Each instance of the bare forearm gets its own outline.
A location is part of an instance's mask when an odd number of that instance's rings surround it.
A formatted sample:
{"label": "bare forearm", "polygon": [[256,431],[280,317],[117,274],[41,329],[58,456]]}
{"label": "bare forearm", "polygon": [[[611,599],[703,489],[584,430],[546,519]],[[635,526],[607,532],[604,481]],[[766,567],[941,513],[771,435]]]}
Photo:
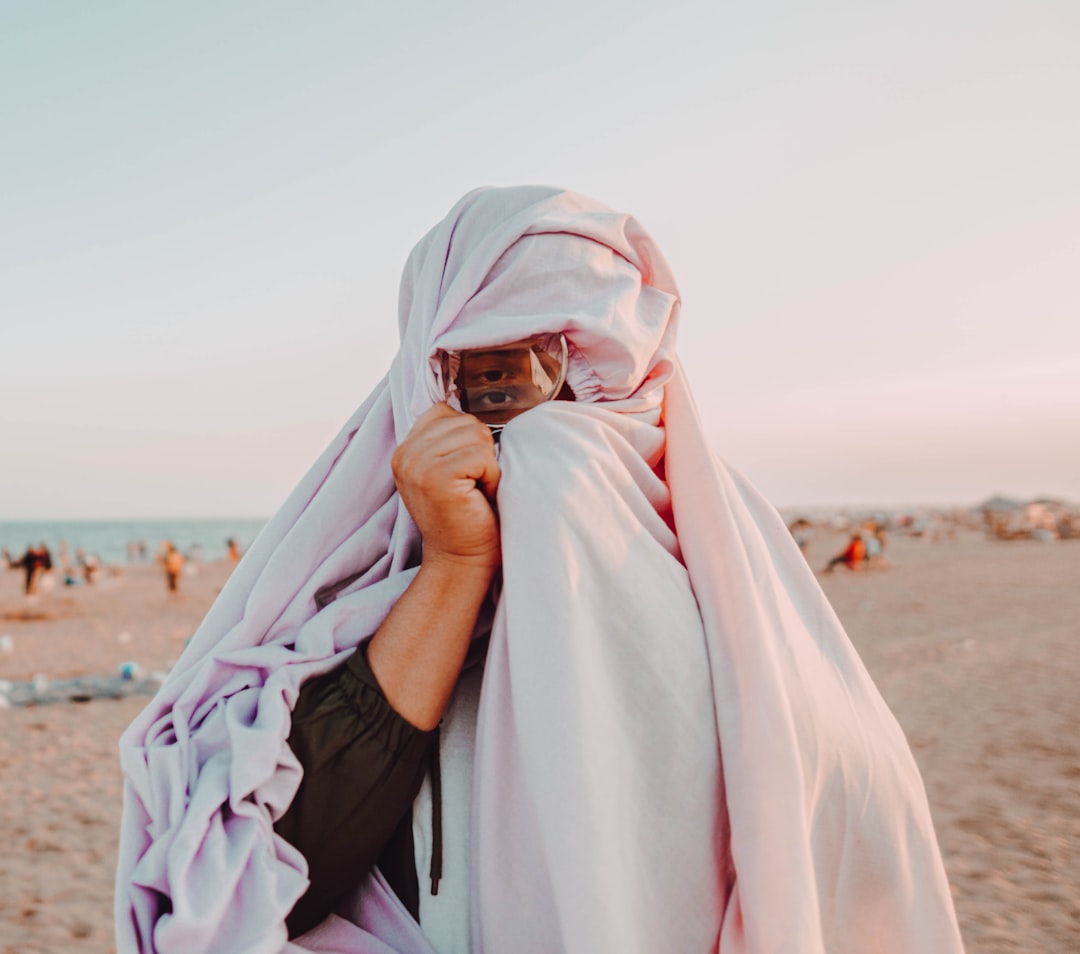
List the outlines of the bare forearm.
{"label": "bare forearm", "polygon": [[433,729],[441,718],[460,673],[482,604],[495,572],[495,568],[465,564],[436,555],[426,555],[418,574],[372,638],[366,654],[370,667],[391,706],[410,723],[423,730]]}

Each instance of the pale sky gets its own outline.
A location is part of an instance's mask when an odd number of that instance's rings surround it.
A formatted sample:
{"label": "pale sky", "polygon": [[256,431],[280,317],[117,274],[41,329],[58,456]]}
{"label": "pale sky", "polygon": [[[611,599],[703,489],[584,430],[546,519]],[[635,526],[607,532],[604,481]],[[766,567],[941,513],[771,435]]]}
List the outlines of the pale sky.
{"label": "pale sky", "polygon": [[0,2],[0,518],[270,515],[385,370],[396,348],[396,286],[409,249],[465,191],[481,184],[549,183],[575,189],[637,216],[664,248],[683,291],[682,355],[714,447],[779,506],[977,501],[995,492],[1080,498],[1080,10],[1075,0],[895,0],[891,2],[590,2],[238,3]]}

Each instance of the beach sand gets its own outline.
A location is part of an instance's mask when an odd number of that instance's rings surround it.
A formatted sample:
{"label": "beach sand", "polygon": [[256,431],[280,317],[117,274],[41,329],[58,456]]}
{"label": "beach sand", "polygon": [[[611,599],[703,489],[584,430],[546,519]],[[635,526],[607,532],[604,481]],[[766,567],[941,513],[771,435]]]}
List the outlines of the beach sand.
{"label": "beach sand", "polygon": [[[904,727],[923,773],[969,953],[1080,951],[1080,745],[1076,735],[1080,695],[1080,543],[992,542],[970,532],[940,543],[895,537],[889,542],[890,569],[853,574],[843,569],[820,579],[886,699]],[[0,840],[0,953],[113,952],[112,893],[121,796],[116,740],[147,700],[135,697],[0,710]],[[18,572],[0,572],[0,635],[11,636],[11,651],[0,650],[0,678],[11,681],[116,673],[120,663],[135,659],[147,672],[171,665],[230,572],[220,563],[184,577],[180,596],[169,599],[159,567],[131,567],[116,580],[44,593],[33,606],[22,597]],[[817,570],[842,546],[843,536],[822,533],[808,545],[808,559]]]}

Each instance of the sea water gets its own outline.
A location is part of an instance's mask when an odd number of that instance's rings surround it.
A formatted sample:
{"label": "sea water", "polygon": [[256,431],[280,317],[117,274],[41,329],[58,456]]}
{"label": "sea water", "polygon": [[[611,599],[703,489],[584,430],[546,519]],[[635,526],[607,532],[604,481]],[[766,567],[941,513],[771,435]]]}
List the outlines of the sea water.
{"label": "sea water", "polygon": [[163,542],[170,541],[183,552],[196,555],[203,560],[216,560],[225,557],[229,537],[236,540],[242,552],[251,544],[265,522],[259,518],[220,518],[216,519],[150,519],[138,520],[0,521],[0,548],[7,548],[17,560],[30,545],[46,543],[56,562],[61,542],[66,542],[71,558],[80,549],[95,556],[106,565],[129,563],[129,544],[143,542],[146,546],[146,560],[153,560]]}

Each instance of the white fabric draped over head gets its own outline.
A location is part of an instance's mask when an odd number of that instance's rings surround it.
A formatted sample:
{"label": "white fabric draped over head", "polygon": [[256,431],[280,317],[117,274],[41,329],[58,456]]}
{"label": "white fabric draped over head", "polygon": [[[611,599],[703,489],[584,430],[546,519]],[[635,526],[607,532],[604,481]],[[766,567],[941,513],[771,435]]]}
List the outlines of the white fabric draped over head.
{"label": "white fabric draped over head", "polygon": [[256,539],[157,696],[120,740],[126,799],[115,902],[121,951],[249,951],[432,952],[429,944],[376,870],[325,924],[290,945],[283,921],[306,886],[306,863],[271,827],[295,794],[302,770],[287,745],[291,708],[303,679],[334,667],[375,630],[413,577],[421,548],[418,532],[395,492],[388,459],[417,417],[443,396],[437,352],[504,343],[542,332],[566,332],[575,402],[546,404],[515,419],[503,432],[498,506],[503,538],[503,583],[491,636],[478,718],[472,820],[472,949],[497,954],[513,951],[950,952],[962,949],[922,786],[902,733],[876,691],[781,520],[761,497],[709,452],[673,347],[680,305],[676,285],[662,254],[636,221],[577,194],[540,187],[472,191],[416,246],[405,267],[400,296],[400,350],[391,369]]}

